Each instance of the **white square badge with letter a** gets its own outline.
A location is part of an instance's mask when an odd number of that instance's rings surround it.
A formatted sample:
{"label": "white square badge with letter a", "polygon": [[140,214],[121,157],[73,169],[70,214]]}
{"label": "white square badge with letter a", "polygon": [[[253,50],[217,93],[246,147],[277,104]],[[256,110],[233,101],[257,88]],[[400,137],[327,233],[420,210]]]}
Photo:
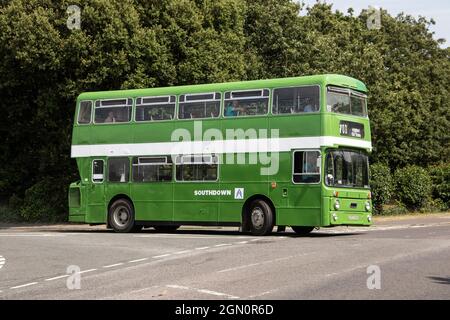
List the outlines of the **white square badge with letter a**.
{"label": "white square badge with letter a", "polygon": [[244,199],[244,188],[235,188],[234,191],[234,199]]}

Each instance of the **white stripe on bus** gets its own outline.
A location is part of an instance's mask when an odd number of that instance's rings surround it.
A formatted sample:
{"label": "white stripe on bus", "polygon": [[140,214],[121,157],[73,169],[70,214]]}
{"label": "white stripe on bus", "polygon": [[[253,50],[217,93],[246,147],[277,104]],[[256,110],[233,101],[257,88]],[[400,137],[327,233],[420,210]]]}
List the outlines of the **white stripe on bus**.
{"label": "white stripe on bus", "polygon": [[328,136],[317,136],[315,137],[306,137],[258,139],[225,140],[203,141],[160,142],[154,143],[107,144],[83,145],[72,145],[71,152],[71,158],[83,157],[104,156],[129,156],[162,155],[197,154],[208,154],[245,153],[268,152],[281,152],[290,151],[294,149],[317,149],[324,146],[331,147],[339,145],[340,146],[356,147],[367,149],[372,149],[372,145],[370,141],[361,140],[354,138],[347,138]]}

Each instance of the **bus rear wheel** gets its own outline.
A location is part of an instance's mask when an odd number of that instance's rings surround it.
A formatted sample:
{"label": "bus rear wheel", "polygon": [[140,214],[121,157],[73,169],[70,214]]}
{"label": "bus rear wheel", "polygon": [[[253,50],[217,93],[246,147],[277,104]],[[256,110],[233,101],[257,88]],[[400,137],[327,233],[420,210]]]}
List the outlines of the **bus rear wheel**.
{"label": "bus rear wheel", "polygon": [[291,226],[295,233],[299,235],[306,235],[310,233],[310,232],[314,230],[314,227],[304,226]]}
{"label": "bus rear wheel", "polygon": [[262,236],[266,235],[272,232],[274,224],[274,218],[273,211],[270,205],[263,200],[256,200],[251,203],[248,211],[248,215],[250,230],[253,235]]}
{"label": "bus rear wheel", "polygon": [[111,204],[108,214],[109,224],[115,232],[124,233],[131,232],[135,232],[141,230],[143,226],[136,225],[135,222],[134,208],[128,200],[124,199],[118,199]]}
{"label": "bus rear wheel", "polygon": [[157,232],[161,232],[166,233],[174,232],[181,226],[177,225],[159,225],[161,226],[155,226],[153,227]]}

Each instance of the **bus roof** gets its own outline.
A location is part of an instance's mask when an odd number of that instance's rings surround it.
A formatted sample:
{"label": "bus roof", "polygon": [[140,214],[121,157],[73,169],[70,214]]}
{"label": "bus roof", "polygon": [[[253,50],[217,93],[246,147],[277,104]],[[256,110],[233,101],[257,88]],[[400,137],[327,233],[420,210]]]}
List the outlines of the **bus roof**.
{"label": "bus roof", "polygon": [[78,95],[78,100],[88,100],[129,97],[168,95],[174,95],[190,93],[197,93],[236,90],[271,88],[276,87],[315,84],[331,85],[347,87],[364,92],[368,92],[364,83],[354,78],[342,75],[334,74],[325,74],[323,75],[318,75],[270,79],[219,83],[175,86],[139,89],[87,92]]}

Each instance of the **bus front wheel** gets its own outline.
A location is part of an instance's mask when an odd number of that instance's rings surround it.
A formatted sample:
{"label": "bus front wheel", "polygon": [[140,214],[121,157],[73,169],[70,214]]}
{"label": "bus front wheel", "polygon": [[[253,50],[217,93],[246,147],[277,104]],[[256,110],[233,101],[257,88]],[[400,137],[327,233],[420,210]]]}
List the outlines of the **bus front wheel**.
{"label": "bus front wheel", "polygon": [[135,232],[141,230],[142,226],[135,225],[135,218],[134,211],[133,207],[129,201],[125,199],[118,199],[111,204],[108,215],[109,224],[115,232],[125,233],[130,232]]}
{"label": "bus front wheel", "polygon": [[254,200],[249,207],[248,215],[250,230],[253,235],[261,236],[269,234],[273,230],[274,220],[273,211],[269,204],[268,204],[263,200]]}
{"label": "bus front wheel", "polygon": [[291,226],[295,233],[299,235],[306,235],[313,231],[314,227],[304,226]]}

